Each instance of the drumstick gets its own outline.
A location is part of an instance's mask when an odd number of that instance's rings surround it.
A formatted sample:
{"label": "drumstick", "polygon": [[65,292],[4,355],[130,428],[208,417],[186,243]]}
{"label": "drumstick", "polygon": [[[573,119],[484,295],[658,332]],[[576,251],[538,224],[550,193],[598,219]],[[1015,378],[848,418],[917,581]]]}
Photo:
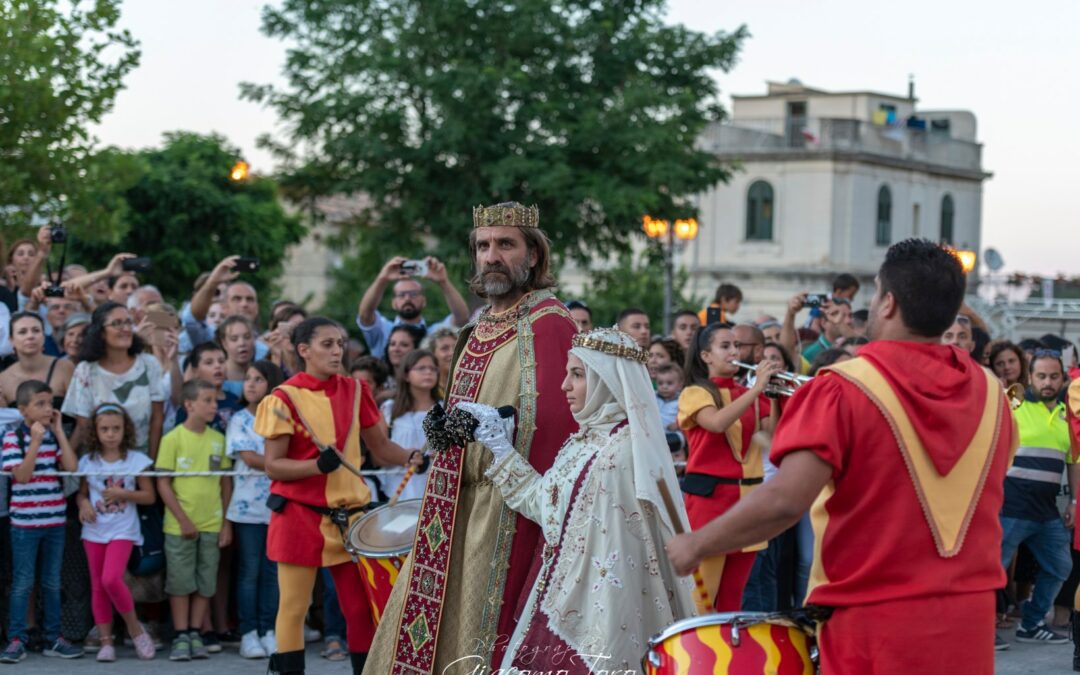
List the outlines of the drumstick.
{"label": "drumstick", "polygon": [[410,464],[406,471],[405,475],[396,490],[394,495],[388,500],[388,505],[392,507],[397,503],[406,485],[414,474],[416,469],[415,465]]}
{"label": "drumstick", "polygon": [[290,417],[280,410],[275,408],[273,412],[278,418],[291,424],[294,430],[300,432],[303,436],[309,440],[321,451],[330,448],[338,455],[342,466],[355,475],[363,480],[363,474],[346,460],[343,454],[335,447],[321,444],[305,426],[296,424]]}
{"label": "drumstick", "polygon": [[[666,483],[661,479],[657,479],[657,486],[676,534],[683,534],[684,530],[673,500]],[[692,573],[697,594],[696,603],[701,613],[712,613],[712,607],[699,569],[695,568]]]}

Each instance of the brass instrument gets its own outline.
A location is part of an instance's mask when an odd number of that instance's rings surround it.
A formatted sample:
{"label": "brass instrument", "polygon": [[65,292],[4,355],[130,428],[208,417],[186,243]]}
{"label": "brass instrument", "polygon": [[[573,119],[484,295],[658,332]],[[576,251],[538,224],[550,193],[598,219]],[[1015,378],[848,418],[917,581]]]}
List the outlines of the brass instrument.
{"label": "brass instrument", "polygon": [[1006,388],[1005,393],[1011,409],[1015,411],[1022,405],[1025,399],[1025,389],[1023,385],[1019,383],[1015,383]]}
{"label": "brass instrument", "polygon": [[[765,394],[772,397],[783,396],[792,396],[799,387],[813,379],[812,376],[807,376],[785,371],[781,371],[771,376],[773,381],[768,384],[765,389]],[[757,366],[736,360],[732,360],[732,364],[750,371],[756,375],[757,370]]]}

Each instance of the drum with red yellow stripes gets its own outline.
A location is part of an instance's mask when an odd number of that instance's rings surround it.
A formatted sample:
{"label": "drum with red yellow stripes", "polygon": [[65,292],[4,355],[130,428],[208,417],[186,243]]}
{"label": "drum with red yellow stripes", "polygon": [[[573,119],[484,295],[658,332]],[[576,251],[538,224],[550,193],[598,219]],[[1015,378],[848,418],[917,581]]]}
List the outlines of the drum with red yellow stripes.
{"label": "drum with red yellow stripes", "polygon": [[816,649],[811,631],[806,625],[795,620],[791,614],[782,613],[735,612],[694,617],[677,622],[649,641],[649,649],[641,663],[646,675],[813,675],[816,671]]}
{"label": "drum with red yellow stripes", "polygon": [[348,532],[346,546],[350,553],[356,556],[375,624],[378,625],[400,570],[411,549],[419,516],[422,499],[415,499],[382,506],[369,512],[353,523]]}

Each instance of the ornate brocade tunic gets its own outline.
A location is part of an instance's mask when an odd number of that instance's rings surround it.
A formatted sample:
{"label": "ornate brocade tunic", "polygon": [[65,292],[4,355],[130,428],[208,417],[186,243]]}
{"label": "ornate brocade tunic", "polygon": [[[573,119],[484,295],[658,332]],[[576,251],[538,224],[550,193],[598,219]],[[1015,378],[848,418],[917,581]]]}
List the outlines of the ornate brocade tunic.
{"label": "ornate brocade tunic", "polygon": [[[493,459],[491,453],[478,443],[437,455],[431,467],[413,551],[401,571],[370,652],[365,674],[442,672],[452,663],[463,672],[500,658],[514,626],[515,616],[538,545],[542,545],[539,528],[507,508],[498,490],[484,474]],[[538,471],[548,470],[561,443],[577,427],[559,387],[565,374],[566,356],[576,329],[564,306],[548,290],[528,294],[516,308],[496,317],[485,317],[462,330],[456,351],[447,400],[450,410],[459,402],[473,401],[497,407],[511,404],[517,409],[516,450]]]}

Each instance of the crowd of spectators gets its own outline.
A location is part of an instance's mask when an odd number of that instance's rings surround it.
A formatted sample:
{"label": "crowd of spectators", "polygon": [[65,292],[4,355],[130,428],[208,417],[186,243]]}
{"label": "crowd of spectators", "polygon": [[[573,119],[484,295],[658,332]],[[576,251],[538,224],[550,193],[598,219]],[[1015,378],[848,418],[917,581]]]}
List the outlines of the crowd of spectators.
{"label": "crowd of spectators", "polygon": [[[5,645],[0,662],[17,663],[31,650],[69,659],[94,649],[99,661],[113,661],[125,636],[141,659],[167,648],[173,660],[201,659],[232,645],[246,658],[264,658],[276,650],[273,628],[278,596],[275,565],[265,556],[269,480],[263,472],[263,439],[253,432],[254,411],[264,396],[300,369],[291,330],[308,316],[304,308],[287,300],[273,302],[264,318],[256,290],[236,268],[240,257],[231,255],[195,280],[190,298],[171,306],[127,264],[135,255],[119,253],[100,271],[69,264],[55,277],[47,273],[52,243],[46,227],[34,238],[11,243],[0,293],[0,396],[3,400],[0,494],[0,591]],[[1053,334],[1015,344],[990,336],[980,318],[965,308],[942,338],[991,370],[1020,397],[1015,412],[1023,445],[1005,486],[1003,562],[1011,580],[1001,593],[999,628],[1016,626],[1018,640],[1064,642],[1080,570],[1071,544],[1078,473],[1065,416],[1066,388],[1078,372],[1074,345]],[[820,369],[854,357],[868,341],[866,299],[858,309],[859,281],[851,274],[839,274],[828,294],[799,293],[790,299],[782,316],[745,316],[743,290],[722,283],[708,307],[675,311],[669,335],[656,333],[664,318],[630,306],[612,317],[595,317],[585,301],[568,299],[566,306],[581,332],[612,321],[649,353],[648,369],[675,465],[680,475],[700,442],[679,415],[684,390],[723,380],[773,399],[760,413],[761,422],[782,416],[785,396],[769,373],[814,376]],[[426,446],[421,421],[447,390],[459,329],[470,321],[471,309],[436,258],[413,262],[397,256],[389,260],[360,298],[348,362],[349,374],[370,384],[393,441],[410,450]],[[769,611],[799,606],[809,583],[813,537],[808,517],[756,554],[741,604],[744,610]],[[345,629],[330,577],[326,575],[310,621],[325,637],[324,657],[346,660]],[[380,502],[393,493],[405,470],[381,470],[366,477]],[[437,288],[450,312],[446,316],[425,316],[429,287]],[[407,484],[401,498],[422,497],[427,476],[418,475]],[[388,290],[392,316],[378,311]],[[54,472],[77,470],[84,476],[58,478]],[[710,431],[726,432],[722,415]],[[776,471],[765,459],[765,481]],[[734,359],[755,369],[730,366]]]}

